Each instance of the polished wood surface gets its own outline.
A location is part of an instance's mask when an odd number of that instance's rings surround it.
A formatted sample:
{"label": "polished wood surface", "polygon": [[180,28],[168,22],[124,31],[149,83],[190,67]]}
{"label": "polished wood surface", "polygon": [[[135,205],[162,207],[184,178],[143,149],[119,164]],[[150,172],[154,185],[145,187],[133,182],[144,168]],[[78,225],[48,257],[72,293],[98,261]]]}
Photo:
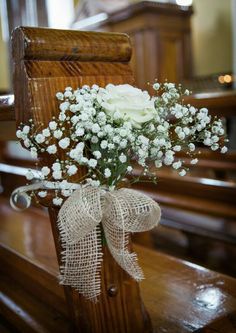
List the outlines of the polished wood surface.
{"label": "polished wood surface", "polygon": [[93,30],[101,30],[126,33],[130,36],[134,50],[131,62],[136,82],[139,87],[146,90],[152,90],[147,85],[148,82],[154,82],[155,78],[161,81],[169,81],[180,82],[185,78],[190,78],[192,75],[192,58],[191,35],[190,19],[193,12],[192,7],[182,7],[175,4],[166,3],[162,3],[155,1],[138,1],[127,6],[120,10],[108,15],[108,19],[94,26],[90,26],[86,29]]}
{"label": "polished wood surface", "polygon": [[[204,327],[208,330],[219,332],[228,330],[233,332],[235,317],[235,280],[222,276],[192,265],[170,258],[144,250],[138,247],[136,251],[141,251],[140,259],[149,278],[141,284],[142,296],[150,314],[154,327],[164,332],[193,332]],[[103,85],[109,82],[119,83],[126,82],[133,82],[132,74],[126,62],[111,63],[97,60],[87,62],[83,57],[79,60],[69,60],[68,49],[64,49],[65,57],[61,62],[63,50],[55,51],[50,61],[45,61],[45,57],[35,60],[32,54],[35,45],[33,41],[31,45],[26,44],[26,50],[30,50],[27,57],[27,52],[18,51],[20,56],[16,64],[18,70],[16,83],[18,103],[15,103],[19,121],[32,117],[36,121],[45,121],[54,114],[56,114],[56,105],[52,102],[55,92],[69,85],[76,87],[76,85],[97,83]],[[15,221],[10,233],[5,229],[5,235],[2,239],[1,252],[1,260],[5,263],[1,269],[6,271],[7,275],[16,280],[15,272],[19,272],[16,281],[37,298],[49,306],[66,319],[66,310],[69,304],[70,312],[78,319],[77,324],[81,326],[81,320],[78,310],[82,303],[87,311],[88,306],[69,290],[69,297],[65,299],[62,287],[56,284],[55,277],[58,271],[55,252],[47,219],[41,211],[44,222],[37,222],[42,220],[40,216],[32,218],[25,212],[22,216],[28,216],[28,227],[22,222],[24,232],[20,233],[21,237],[17,236],[21,249],[28,248],[28,253],[31,259],[19,250],[7,245],[6,239],[10,239],[14,242],[11,233],[17,235],[14,229],[20,214],[10,212],[8,221]],[[207,281],[211,281],[211,288],[220,289],[226,300],[226,309],[222,313],[216,305],[210,312],[202,305],[205,300],[200,298],[199,305],[194,296],[198,295],[199,290],[207,290]],[[133,305],[129,300],[120,306],[119,300],[113,307],[110,295],[106,304],[107,318],[114,318],[110,311],[111,307],[120,315],[125,316],[125,323],[129,320],[136,321],[136,328],[139,322],[134,318]],[[135,284],[128,282],[118,295],[128,295],[133,298],[133,292],[139,300],[139,296]],[[29,42],[30,38],[35,41],[34,29],[30,28],[29,36],[27,37],[27,29],[18,34],[19,40]],[[35,221],[38,225],[42,223],[46,229],[46,233],[41,230],[35,235],[31,226]],[[126,309],[130,306],[132,310],[128,316],[116,310],[122,308]],[[104,317],[92,310],[92,318],[99,320]],[[223,288],[219,282],[222,277],[227,287],[225,293]],[[35,239],[39,234],[43,237],[40,243],[44,249],[40,249],[39,242]],[[51,242],[51,247],[48,251],[43,240]],[[52,218],[52,226],[56,236],[55,218]],[[145,314],[139,306],[139,311],[135,313],[139,319],[141,313]],[[173,288],[165,287],[164,280],[168,281]],[[104,324],[91,323],[104,330]],[[39,247],[36,252],[31,249],[32,244]],[[83,41],[88,40],[90,35],[83,35]],[[145,294],[145,284],[151,290]],[[116,271],[112,279],[122,273]],[[191,280],[197,281],[195,286],[190,284]],[[41,307],[46,306],[38,303],[34,307]],[[42,48],[46,58],[47,48]],[[7,305],[5,301],[5,312],[7,315]],[[7,211],[3,203],[0,207]],[[175,297],[172,289],[176,289]],[[180,307],[184,312],[181,316]],[[105,47],[102,52],[108,52]],[[60,245],[56,242],[58,251]],[[13,292],[9,297],[14,298]],[[111,38],[107,34],[105,39]],[[48,43],[46,36],[44,43]],[[162,283],[159,274],[163,277]],[[8,292],[6,287],[3,292]],[[21,91],[18,87],[24,87]],[[51,101],[44,97],[50,97]],[[86,319],[82,318],[82,324]],[[112,333],[116,331],[112,327]],[[121,326],[122,333],[125,330]],[[25,33],[27,38],[22,37]],[[40,252],[45,250],[48,253]],[[229,296],[231,291],[233,296]],[[33,316],[38,316],[35,312]],[[54,318],[49,316],[50,320]]]}
{"label": "polished wood surface", "polygon": [[[19,47],[13,47],[13,58],[20,60],[42,60],[73,61],[86,61],[129,62],[131,55],[131,49],[129,40],[127,35],[119,34],[102,33],[67,30],[40,28],[21,27],[20,29],[17,27],[13,33],[13,39],[18,38],[12,43],[19,43]],[[23,47],[20,46],[23,42]]]}
{"label": "polished wood surface", "polygon": [[219,116],[227,117],[231,116],[235,116],[236,110],[235,112],[236,102],[236,90],[224,90],[220,91],[217,91],[197,93],[195,95],[194,93],[188,97],[185,97],[185,102],[193,105],[198,108],[205,107],[209,109],[212,115],[213,114]]}
{"label": "polished wood surface", "polygon": [[[53,116],[57,116],[59,112],[58,104],[54,94],[59,91],[64,91],[65,87],[70,86],[75,89],[85,84],[104,86],[109,83],[117,84],[134,82],[129,63],[131,55],[131,45],[127,35],[110,33],[94,33],[48,29],[28,28],[20,27],[13,32],[13,39],[14,85],[16,121],[26,123],[31,117],[35,124],[48,123]],[[147,333],[152,332],[151,322],[141,299],[138,284],[127,275],[123,271],[116,263],[108,251],[103,252],[102,286],[101,303],[91,303],[69,287],[65,286],[64,290],[71,319],[71,325],[76,332],[89,333],[109,332],[120,333],[126,332]],[[61,256],[60,236],[57,226],[57,216],[58,210],[54,209],[50,201],[49,208],[50,217],[59,263]],[[70,181],[76,181],[86,174],[86,169],[82,167]],[[44,165],[51,164],[52,160],[42,153],[41,161]],[[111,287],[120,291],[114,295],[109,294]],[[56,158],[64,159],[63,153]],[[40,200],[41,203],[48,206],[47,202]],[[105,320],[109,317],[110,321]]]}
{"label": "polished wood surface", "polygon": [[[211,271],[200,266],[135,245],[135,249],[138,253],[139,261],[144,270],[146,279],[140,284],[142,297],[150,315],[155,332],[185,333],[194,332],[234,333],[236,329],[236,280],[221,274]],[[57,278],[58,266],[48,217],[46,211],[32,208],[24,213],[12,212],[7,200],[2,198],[0,204],[1,221],[0,226],[0,256],[2,264],[0,269],[12,279],[18,279],[20,272],[24,271],[25,275],[21,282],[23,286],[22,293],[28,290],[30,294],[34,288],[48,294],[45,299],[40,292],[36,295],[47,303],[51,312],[57,311],[59,323],[64,318],[64,327],[68,322],[65,309],[65,300],[62,287],[51,282]],[[29,313],[35,320],[43,314],[31,313],[28,305],[23,303],[22,308],[27,308]],[[9,298],[17,286],[13,284],[11,292],[4,288],[3,293],[9,293]],[[47,327],[45,321],[41,321],[41,325]],[[49,329],[47,332],[56,332]],[[131,298],[126,301],[131,302]]]}

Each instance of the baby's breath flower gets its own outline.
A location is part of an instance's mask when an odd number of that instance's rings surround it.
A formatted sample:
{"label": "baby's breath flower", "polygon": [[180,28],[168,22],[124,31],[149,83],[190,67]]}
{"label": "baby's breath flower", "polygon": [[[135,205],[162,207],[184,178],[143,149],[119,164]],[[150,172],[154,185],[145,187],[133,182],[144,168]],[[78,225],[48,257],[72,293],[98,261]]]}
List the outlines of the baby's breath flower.
{"label": "baby's breath flower", "polygon": [[121,163],[125,163],[127,161],[127,157],[122,153],[119,157],[119,159]]}
{"label": "baby's breath flower", "polygon": [[69,176],[75,175],[78,170],[79,169],[75,166],[77,165],[70,165],[68,168],[67,172]]}
{"label": "baby's breath flower", "polygon": [[214,152],[215,151],[219,148],[219,144],[215,143],[211,146],[211,148]]}
{"label": "baby's breath flower", "polygon": [[63,122],[64,121],[66,120],[66,114],[63,112],[62,111],[59,115],[59,120]]}
{"label": "baby's breath flower", "polygon": [[92,132],[94,133],[98,133],[100,130],[100,126],[97,124],[93,124],[92,128]]}
{"label": "baby's breath flower", "polygon": [[156,160],[155,163],[156,168],[161,168],[162,166],[162,162],[160,160]]}
{"label": "baby's breath flower", "polygon": [[181,146],[179,145],[175,145],[173,148],[174,151],[179,152],[181,150]]}
{"label": "baby's breath flower", "polygon": [[61,195],[65,197],[69,197],[72,193],[72,190],[70,190],[66,189],[68,190],[63,190],[61,191]]}
{"label": "baby's breath flower", "polygon": [[50,123],[49,121],[49,128],[52,130],[56,130],[57,126],[57,123],[55,121],[51,121]]}
{"label": "baby's breath flower", "polygon": [[42,167],[41,171],[43,176],[48,176],[50,174],[50,170],[47,166],[43,166],[45,167]]}
{"label": "baby's breath flower", "polygon": [[53,199],[53,204],[57,206],[61,206],[61,205],[63,201],[63,199],[58,197],[54,198]]}
{"label": "baby's breath flower", "polygon": [[154,83],[153,86],[154,91],[155,90],[159,90],[160,86],[160,84],[158,83]]}
{"label": "baby's breath flower", "polygon": [[49,137],[51,134],[49,129],[47,128],[43,130],[42,133],[45,137]]}
{"label": "baby's breath flower", "polygon": [[108,145],[108,142],[106,140],[102,140],[101,144],[100,145],[102,149],[106,149]]}
{"label": "baby's breath flower", "polygon": [[22,138],[22,134],[23,134],[21,130],[17,130],[16,133],[17,138],[21,139]]}
{"label": "baby's breath flower", "polygon": [[63,133],[62,131],[58,129],[59,130],[55,130],[53,134],[53,135],[56,139],[60,139],[62,137]]}
{"label": "baby's breath flower", "polygon": [[89,159],[91,160],[88,160],[88,163],[89,167],[94,168],[95,168],[97,164],[97,160],[93,159]]}
{"label": "baby's breath flower", "polygon": [[84,129],[79,127],[79,129],[78,127],[75,133],[77,136],[83,136],[84,134]]}
{"label": "baby's breath flower", "polygon": [[25,139],[24,142],[24,146],[27,148],[29,148],[31,144],[30,140],[29,139]]}
{"label": "baby's breath flower", "polygon": [[188,146],[190,151],[193,152],[195,149],[195,145],[192,143],[191,142]]}
{"label": "baby's breath flower", "polygon": [[96,159],[100,159],[102,155],[100,151],[94,151],[93,154],[94,155]]}
{"label": "baby's breath flower", "polygon": [[132,172],[133,169],[132,166],[128,166],[127,168],[127,172]]}
{"label": "baby's breath flower", "polygon": [[57,94],[56,92],[56,98],[59,100],[64,100],[64,94],[62,92],[58,92]]}
{"label": "baby's breath flower", "polygon": [[177,170],[178,169],[182,166],[182,162],[180,161],[176,161],[178,162],[174,162],[172,166],[173,168]]}
{"label": "baby's breath flower", "polygon": [[107,167],[104,171],[104,174],[105,178],[109,178],[111,175],[111,170],[108,168]]}
{"label": "baby's breath flower", "polygon": [[184,169],[182,169],[179,173],[180,176],[182,177],[186,175],[186,170]]}
{"label": "baby's breath flower", "polygon": [[61,139],[58,144],[59,144],[59,145],[62,149],[66,149],[69,145],[70,144],[70,140],[67,136],[66,138]]}
{"label": "baby's breath flower", "polygon": [[224,145],[221,149],[221,153],[223,153],[223,154],[227,152],[228,150],[229,149],[225,146]]}
{"label": "baby's breath flower", "polygon": [[[62,112],[64,112],[69,109],[70,103],[68,101],[64,101],[66,102],[61,103],[59,107]],[[71,97],[72,93],[70,92],[66,92],[64,95],[66,98],[67,96],[65,94],[70,94]]]}
{"label": "baby's breath flower", "polygon": [[36,142],[39,143],[39,144],[44,142],[45,140],[45,136],[41,134],[37,134],[35,138]]}
{"label": "baby's breath flower", "polygon": [[190,163],[193,165],[198,163],[198,159],[196,158],[194,159],[192,159]]}
{"label": "baby's breath flower", "polygon": [[33,146],[30,150],[31,156],[33,158],[37,158],[38,156],[37,149],[34,147]]}
{"label": "baby's breath flower", "polygon": [[24,129],[21,131],[25,134],[28,134],[30,130],[30,127],[26,125],[22,128]]}
{"label": "baby's breath flower", "polygon": [[39,191],[38,194],[39,197],[44,198],[47,196],[47,191]]}
{"label": "baby's breath flower", "polygon": [[53,163],[52,168],[52,170],[57,171],[61,170],[61,164],[57,162],[55,163]]}
{"label": "baby's breath flower", "polygon": [[57,171],[53,171],[52,176],[55,180],[63,179],[62,178],[62,171],[60,170],[55,170]]}
{"label": "baby's breath flower", "polygon": [[57,152],[57,148],[55,144],[51,145],[46,148],[46,151],[50,154],[55,154]]}

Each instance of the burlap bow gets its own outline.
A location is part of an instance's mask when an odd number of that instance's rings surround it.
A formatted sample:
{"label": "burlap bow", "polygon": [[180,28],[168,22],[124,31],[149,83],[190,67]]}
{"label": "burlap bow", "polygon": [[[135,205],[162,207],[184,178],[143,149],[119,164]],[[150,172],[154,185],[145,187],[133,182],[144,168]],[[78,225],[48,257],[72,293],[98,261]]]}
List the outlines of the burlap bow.
{"label": "burlap bow", "polygon": [[62,254],[62,266],[60,270],[60,284],[68,285],[79,291],[85,298],[96,301],[101,291],[101,280],[100,276],[102,259],[101,226],[98,225],[101,223],[103,228],[107,244],[112,255],[118,264],[137,281],[143,280],[143,273],[137,262],[137,257],[136,253],[130,253],[128,246],[130,232],[140,232],[149,230],[156,226],[159,222],[161,213],[159,205],[147,196],[139,192],[124,188],[110,192],[99,188],[95,188],[88,186],[77,190],[65,201],[58,214],[58,223],[63,251]]}

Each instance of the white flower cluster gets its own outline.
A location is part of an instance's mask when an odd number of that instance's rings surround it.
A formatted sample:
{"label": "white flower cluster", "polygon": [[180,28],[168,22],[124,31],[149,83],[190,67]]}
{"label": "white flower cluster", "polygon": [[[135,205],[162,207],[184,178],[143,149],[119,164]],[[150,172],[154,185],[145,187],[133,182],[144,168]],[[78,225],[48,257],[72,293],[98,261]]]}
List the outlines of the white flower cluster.
{"label": "white flower cluster", "polygon": [[[191,157],[191,164],[195,164],[199,161],[195,156],[198,143],[208,146],[213,150],[221,149],[222,154],[228,150],[222,145],[224,130],[221,120],[217,119],[212,120],[207,109],[203,108],[199,110],[189,105],[184,105],[180,103],[181,98],[190,92],[181,93],[181,87],[177,87],[172,83],[156,84],[152,85],[158,96],[151,98],[148,93],[128,85],[121,85],[115,86],[110,84],[105,88],[101,88],[96,85],[83,87],[75,90],[68,86],[64,92],[58,92],[56,96],[59,102],[59,115],[51,120],[46,128],[42,128],[36,130],[32,120],[26,125],[22,124],[16,134],[19,139],[23,141],[24,146],[30,150],[32,157],[37,158],[38,154],[42,153],[51,155],[52,164],[41,168],[42,179],[63,184],[53,200],[55,205],[61,205],[63,198],[71,194],[68,184],[72,177],[76,175],[80,166],[84,166],[88,169],[84,178],[76,181],[85,181],[93,186],[107,186],[113,189],[128,174],[132,172],[132,160],[136,159],[137,163],[141,166],[145,175],[152,176],[153,162],[156,168],[160,168],[164,165],[173,167],[181,176],[185,176],[187,169],[177,152],[184,151]],[[47,191],[41,191],[37,194],[42,197],[47,196]],[[32,172],[27,175],[30,181],[33,177]]]}

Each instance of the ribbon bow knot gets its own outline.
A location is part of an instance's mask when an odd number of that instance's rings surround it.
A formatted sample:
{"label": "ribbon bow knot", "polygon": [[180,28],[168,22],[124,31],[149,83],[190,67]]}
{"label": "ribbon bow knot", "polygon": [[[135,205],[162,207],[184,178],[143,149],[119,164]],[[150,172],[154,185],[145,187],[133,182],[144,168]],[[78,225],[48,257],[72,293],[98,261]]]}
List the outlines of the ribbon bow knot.
{"label": "ribbon bow knot", "polygon": [[116,261],[123,269],[137,281],[143,280],[143,272],[137,262],[137,257],[136,253],[131,253],[128,248],[130,232],[137,232],[148,231],[157,225],[160,219],[161,213],[159,205],[149,197],[137,191],[123,188],[112,192],[107,192],[100,188],[95,188],[89,186],[78,189],[65,201],[60,210],[58,216],[58,223],[63,251],[62,254],[62,262],[60,278],[60,284],[69,285],[77,290],[85,297],[91,300],[96,301],[101,292],[101,286],[100,275],[102,260],[102,252],[101,229],[99,225],[101,223],[109,250]]}

